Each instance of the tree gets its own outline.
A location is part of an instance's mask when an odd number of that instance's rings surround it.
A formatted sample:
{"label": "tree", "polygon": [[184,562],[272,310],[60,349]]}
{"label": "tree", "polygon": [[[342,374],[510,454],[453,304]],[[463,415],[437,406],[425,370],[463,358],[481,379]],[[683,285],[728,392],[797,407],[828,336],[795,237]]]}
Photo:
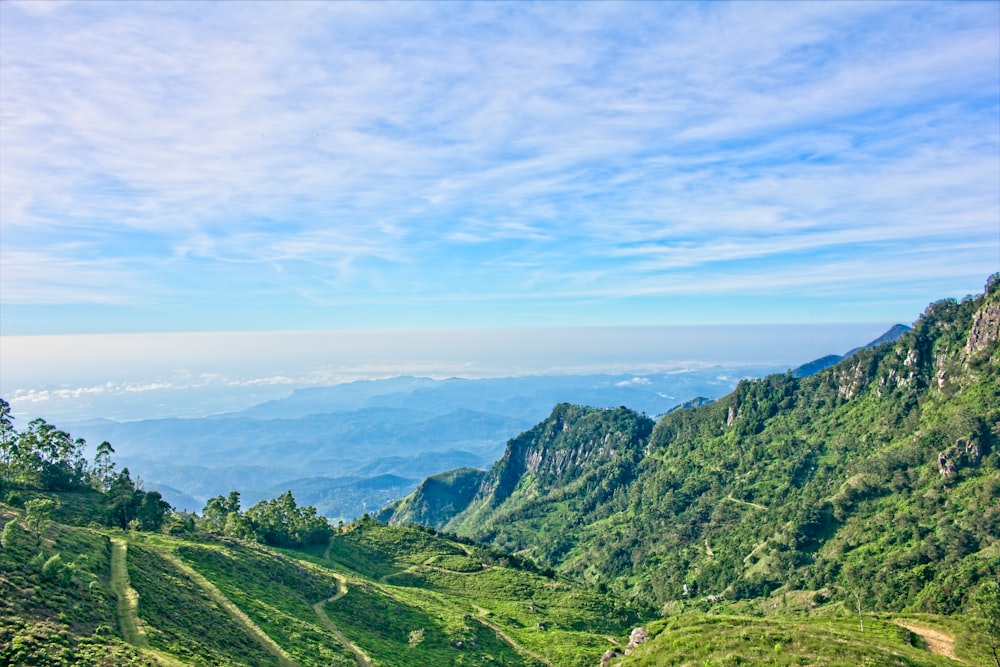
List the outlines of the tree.
{"label": "tree", "polygon": [[240,493],[232,490],[227,497],[220,495],[209,500],[202,512],[202,523],[209,531],[218,532],[224,532],[231,513],[240,516]]}
{"label": "tree", "polygon": [[12,462],[16,446],[17,434],[13,426],[13,418],[9,405],[4,399],[0,398],[0,464],[3,468],[3,480],[7,482],[11,481],[13,472],[12,467]]}
{"label": "tree", "polygon": [[141,529],[145,531],[153,531],[158,530],[162,527],[165,518],[171,509],[170,504],[163,500],[161,494],[156,491],[145,492],[139,491],[140,497],[136,510],[136,518],[140,523]]}
{"label": "tree", "polygon": [[263,542],[277,546],[303,546],[311,544],[319,544],[329,540],[333,532],[326,518],[318,515],[314,506],[298,507],[290,490],[272,500],[261,501],[246,511],[245,517],[253,531],[253,536]]}
{"label": "tree", "polygon": [[996,666],[1000,667],[1000,573],[979,587],[975,600],[976,610],[981,619],[985,635],[988,639]]}
{"label": "tree", "polygon": [[23,532],[18,523],[17,519],[12,519],[5,525],[0,538],[0,545],[5,549],[14,549],[17,545],[20,535]]}
{"label": "tree", "polygon": [[115,465],[110,456],[116,452],[108,441],[103,441],[98,447],[95,455],[93,472],[96,486],[100,491],[107,491],[110,487],[111,482],[114,474]]}
{"label": "tree", "polygon": [[142,492],[137,489],[135,484],[131,479],[128,468],[124,468],[120,473],[113,477],[106,494],[106,501],[109,507],[108,518],[108,523],[127,531],[130,522],[136,518]]}
{"label": "tree", "polygon": [[105,495],[108,511],[107,522],[124,530],[140,530],[149,531],[158,530],[162,527],[171,507],[162,497],[160,493],[155,491],[147,492],[141,489],[131,478],[128,468],[124,468],[121,472],[111,478],[108,490]]}
{"label": "tree", "polygon": [[857,612],[859,617],[860,631],[864,634],[864,627],[862,597],[865,588],[864,581],[860,567],[852,565],[845,568],[843,572],[843,582],[845,587],[854,599]]}
{"label": "tree", "polygon": [[44,529],[51,516],[52,511],[57,507],[57,503],[53,499],[47,498],[36,498],[25,502],[25,522],[31,530],[37,533]]}
{"label": "tree", "polygon": [[40,419],[35,419],[29,423],[27,431],[19,435],[11,455],[11,465],[14,479],[24,484],[37,486],[49,490],[67,490],[83,486],[86,478],[86,462],[82,455],[86,442],[82,439],[73,440],[69,434]]}

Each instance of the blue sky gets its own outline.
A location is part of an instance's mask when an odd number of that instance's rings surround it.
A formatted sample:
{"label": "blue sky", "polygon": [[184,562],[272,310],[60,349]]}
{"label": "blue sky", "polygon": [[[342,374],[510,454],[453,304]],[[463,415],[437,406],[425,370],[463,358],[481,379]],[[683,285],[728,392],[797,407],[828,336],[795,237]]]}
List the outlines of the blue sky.
{"label": "blue sky", "polygon": [[0,332],[6,335],[153,332],[402,329],[761,323],[912,322],[930,300],[980,291],[987,275],[1000,269],[1000,2],[638,3],[0,2]]}

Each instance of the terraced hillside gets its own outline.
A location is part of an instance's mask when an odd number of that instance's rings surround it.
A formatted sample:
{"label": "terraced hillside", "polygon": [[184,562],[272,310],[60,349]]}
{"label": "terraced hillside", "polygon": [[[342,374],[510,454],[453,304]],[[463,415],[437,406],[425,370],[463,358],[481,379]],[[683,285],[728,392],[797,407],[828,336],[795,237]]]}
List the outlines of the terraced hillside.
{"label": "terraced hillside", "polygon": [[[359,521],[333,537],[328,545],[307,550],[279,550],[244,541],[204,534],[125,533],[48,521],[45,526],[27,528],[25,512],[0,504],[7,537],[2,553],[4,610],[0,659],[10,665],[201,665],[301,667],[340,665],[589,665],[637,621],[636,612],[616,605],[608,598],[520,566],[518,559],[499,551],[451,541],[414,527],[388,527],[371,520]],[[62,503],[72,503],[74,494],[62,494]]]}

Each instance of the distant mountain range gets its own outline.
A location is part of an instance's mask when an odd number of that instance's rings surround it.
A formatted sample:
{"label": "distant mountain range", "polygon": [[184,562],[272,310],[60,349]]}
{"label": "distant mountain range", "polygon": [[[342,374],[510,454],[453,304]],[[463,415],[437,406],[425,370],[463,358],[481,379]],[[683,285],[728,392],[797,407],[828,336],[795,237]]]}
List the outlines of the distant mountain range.
{"label": "distant mountain range", "polygon": [[802,365],[793,370],[792,374],[797,377],[806,377],[812,375],[841,361],[852,356],[862,350],[872,348],[887,342],[893,342],[897,340],[912,327],[901,324],[896,324],[883,334],[866,345],[853,349],[842,355],[830,354]]}
{"label": "distant mountain range", "polygon": [[[662,414],[692,396],[721,396],[731,391],[740,378],[778,370],[770,367],[717,366],[650,375],[565,375],[481,379],[401,377],[298,390],[286,398],[263,403],[236,413],[196,419],[177,418],[121,422],[98,420],[69,425],[68,430],[93,444],[108,439],[116,449],[116,458],[178,509],[200,511],[208,499],[238,489],[246,499],[270,498],[290,489],[331,518],[351,519],[412,491],[423,477],[458,467],[487,468],[502,453],[505,441],[543,419],[556,403],[567,401],[595,407],[625,406],[652,415]],[[392,474],[397,481],[384,488],[365,479]]]}
{"label": "distant mountain range", "polygon": [[[296,390],[286,398],[262,403],[242,411],[204,418],[176,418],[121,422],[98,420],[68,425],[72,433],[94,444],[109,439],[119,460],[151,490],[158,490],[175,508],[198,512],[209,498],[237,489],[247,501],[274,497],[288,490],[329,517],[349,520],[412,492],[423,478],[454,468],[487,469],[502,453],[506,441],[545,418],[557,402],[601,408],[625,406],[636,412],[656,417],[679,407],[695,407],[730,393],[740,379],[785,370],[771,367],[711,366],[657,374],[553,375],[482,379],[402,377]],[[862,349],[896,337],[909,327],[898,325]],[[808,375],[822,360],[795,369],[798,375]]]}

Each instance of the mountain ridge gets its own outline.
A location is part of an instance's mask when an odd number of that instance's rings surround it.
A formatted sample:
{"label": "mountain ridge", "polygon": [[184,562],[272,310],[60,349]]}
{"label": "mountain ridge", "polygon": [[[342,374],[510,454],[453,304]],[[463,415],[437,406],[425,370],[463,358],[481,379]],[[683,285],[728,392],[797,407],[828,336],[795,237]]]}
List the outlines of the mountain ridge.
{"label": "mountain ridge", "polygon": [[798,377],[804,377],[815,374],[848,358],[860,351],[898,340],[904,334],[912,328],[902,324],[895,324],[887,331],[865,345],[852,349],[843,355],[829,354],[806,363],[792,370],[792,374]]}
{"label": "mountain ridge", "polygon": [[[631,459],[593,461],[559,485],[540,484],[545,466],[558,466],[556,455],[547,463],[526,457],[519,439],[512,440],[467,507],[433,516],[433,502],[415,495],[377,515],[391,523],[407,523],[406,508],[423,507],[441,529],[531,556],[555,571],[611,586],[622,595],[660,605],[672,604],[695,590],[737,599],[759,597],[784,586],[822,588],[853,578],[878,591],[876,606],[952,612],[964,604],[962,594],[1000,563],[1000,401],[998,386],[1000,323],[999,281],[994,275],[981,296],[932,303],[914,325],[898,339],[862,349],[817,374],[798,378],[791,372],[740,382],[734,392],[711,404],[672,412],[660,419]],[[591,437],[573,427],[546,430],[544,424],[564,424],[556,413],[533,430],[546,436],[532,452],[557,452],[555,438],[574,439],[583,452]],[[938,578],[923,581],[921,595],[905,592],[916,585],[908,573],[878,558],[878,550],[900,552]],[[941,510],[949,523],[937,526],[927,515],[946,494],[950,504]],[[919,527],[902,531],[891,523],[894,514]],[[591,420],[607,420],[611,411],[591,410]],[[859,538],[878,546],[856,552]],[[892,505],[896,496],[908,503],[902,511]],[[844,549],[854,554],[842,566]]]}

